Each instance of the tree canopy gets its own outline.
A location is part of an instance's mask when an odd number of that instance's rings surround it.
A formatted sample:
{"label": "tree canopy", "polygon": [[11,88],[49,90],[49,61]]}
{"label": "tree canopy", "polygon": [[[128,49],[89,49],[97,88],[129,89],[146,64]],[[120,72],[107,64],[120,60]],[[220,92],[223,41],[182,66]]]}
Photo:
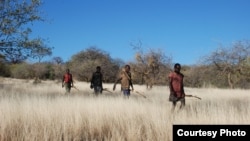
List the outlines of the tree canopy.
{"label": "tree canopy", "polygon": [[6,60],[12,63],[19,63],[24,61],[29,58],[37,59],[41,60],[44,56],[52,54],[52,47],[48,47],[45,43],[45,40],[39,37],[35,38],[30,37],[32,30],[29,26],[36,21],[45,21],[40,15],[39,10],[38,10],[41,5],[42,4],[40,0],[1,0],[0,3],[0,54],[4,56]]}
{"label": "tree canopy", "polygon": [[227,47],[223,47],[223,46],[220,47],[205,58],[205,62],[209,64],[215,65],[217,69],[220,73],[216,75],[221,76],[226,75],[227,77],[228,85],[232,88],[234,88],[236,84],[241,82],[243,78],[247,78],[250,77],[249,68],[250,70],[250,68],[247,62],[250,56],[250,42],[246,40],[242,40],[244,41],[238,41],[231,46]]}
{"label": "tree canopy", "polygon": [[88,48],[84,50],[83,50],[76,54],[72,56],[72,57],[68,64],[69,64],[69,67],[72,68],[75,75],[79,80],[89,81],[91,77],[93,72],[96,71],[96,67],[99,66],[101,67],[103,71],[104,81],[107,82],[114,82],[116,75],[119,70],[120,67],[119,62],[120,64],[119,60],[112,59],[109,54],[102,50],[94,46],[92,46]]}

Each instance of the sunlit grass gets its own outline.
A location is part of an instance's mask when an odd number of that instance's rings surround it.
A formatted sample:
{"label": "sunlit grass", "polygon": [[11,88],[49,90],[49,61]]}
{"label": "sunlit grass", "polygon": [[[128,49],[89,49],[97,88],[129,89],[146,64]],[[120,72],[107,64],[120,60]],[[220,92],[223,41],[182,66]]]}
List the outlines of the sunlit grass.
{"label": "sunlit grass", "polygon": [[[178,110],[178,105],[174,112],[171,112],[172,105],[168,100],[168,86],[155,86],[152,90],[148,90],[143,86],[135,85],[134,87],[141,95],[132,91],[131,97],[128,99],[123,98],[118,85],[116,90],[112,92],[112,84],[104,84],[104,88],[107,88],[110,92],[104,90],[103,94],[97,97],[93,95],[93,90],[89,88],[89,84],[82,82],[75,82],[76,89],[72,89],[71,94],[65,94],[65,90],[61,86],[61,82],[51,81],[41,81],[43,82],[35,85],[32,81],[1,78],[0,88],[0,140],[109,140],[120,141],[127,140],[131,141],[146,140],[172,141],[172,124],[249,124],[250,114],[249,105],[250,107],[250,90],[243,90],[239,89],[231,90],[226,89],[206,88],[197,89],[193,88],[185,88],[187,94],[195,95],[202,98],[201,100],[191,97],[186,97],[186,105],[184,109]],[[147,97],[146,99],[142,95]]]}

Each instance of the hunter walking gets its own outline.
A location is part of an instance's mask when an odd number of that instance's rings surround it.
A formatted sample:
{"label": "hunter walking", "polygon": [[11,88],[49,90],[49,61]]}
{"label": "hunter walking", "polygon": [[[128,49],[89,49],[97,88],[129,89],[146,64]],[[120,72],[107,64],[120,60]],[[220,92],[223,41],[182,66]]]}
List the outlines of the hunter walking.
{"label": "hunter walking", "polygon": [[63,75],[62,82],[62,87],[65,87],[66,93],[70,93],[71,89],[72,86],[73,88],[73,81],[72,74],[71,74],[69,69],[66,69],[66,73]]}
{"label": "hunter walking", "polygon": [[96,70],[92,75],[90,88],[95,90],[94,91],[94,92],[96,95],[101,94],[102,94],[103,88],[103,82],[102,84],[103,80],[103,75],[101,71],[101,67],[99,65],[98,67],[97,65]]}
{"label": "hunter walking", "polygon": [[181,102],[180,109],[185,106],[185,95],[183,81],[184,75],[180,72],[181,68],[181,65],[178,63],[177,62],[174,66],[174,71],[169,73],[168,77],[169,79],[169,87],[170,91],[169,102],[170,100],[173,104],[172,110],[174,110],[178,101],[180,101]]}
{"label": "hunter walking", "polygon": [[119,82],[121,82],[121,89],[123,93],[124,97],[129,98],[131,89],[129,88],[131,87],[133,92],[134,88],[133,87],[132,79],[130,71],[130,67],[129,65],[125,65],[125,66],[121,73],[119,78],[116,81],[113,87],[113,90],[117,89],[116,88],[116,84]]}

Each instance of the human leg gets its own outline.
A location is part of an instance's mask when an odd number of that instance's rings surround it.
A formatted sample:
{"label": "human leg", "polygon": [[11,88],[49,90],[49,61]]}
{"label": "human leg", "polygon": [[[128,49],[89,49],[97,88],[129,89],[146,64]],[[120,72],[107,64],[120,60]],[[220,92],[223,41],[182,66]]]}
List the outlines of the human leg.
{"label": "human leg", "polygon": [[94,86],[94,93],[97,95],[102,93],[102,88],[99,86]]}
{"label": "human leg", "polygon": [[172,107],[171,111],[173,112],[176,106],[177,102],[178,101],[172,101]]}
{"label": "human leg", "polygon": [[180,109],[182,109],[185,105],[185,98],[181,98],[180,101],[181,102]]}
{"label": "human leg", "polygon": [[123,92],[125,98],[129,98],[130,94],[130,90],[128,89],[124,89]]}
{"label": "human leg", "polygon": [[70,83],[65,83],[65,87],[66,93],[70,93],[71,88]]}

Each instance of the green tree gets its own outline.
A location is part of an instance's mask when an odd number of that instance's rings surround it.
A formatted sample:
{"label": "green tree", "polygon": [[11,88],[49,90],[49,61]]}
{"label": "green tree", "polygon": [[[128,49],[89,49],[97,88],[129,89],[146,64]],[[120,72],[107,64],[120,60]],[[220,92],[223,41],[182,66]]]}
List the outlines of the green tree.
{"label": "green tree", "polygon": [[5,77],[10,76],[10,73],[9,66],[6,62],[5,57],[0,54],[0,76],[4,76]]}
{"label": "green tree", "polygon": [[103,74],[104,80],[106,82],[114,82],[116,78],[116,73],[117,75],[119,68],[119,64],[120,62],[121,61],[112,59],[109,54],[102,50],[97,48],[97,47],[92,46],[72,56],[72,57],[68,64],[71,69],[71,72],[76,75],[74,76],[79,80],[90,82],[89,81],[92,76],[92,74],[95,70],[96,72],[96,66],[101,66]]}
{"label": "green tree", "polygon": [[25,62],[22,63],[14,64],[11,65],[11,77],[21,79],[27,79],[34,78],[34,76],[33,67],[29,64]]}
{"label": "green tree", "polygon": [[37,59],[41,60],[41,58],[47,55],[52,55],[52,48],[47,46],[45,43],[45,40],[39,37],[37,38],[30,38],[30,35],[32,32],[31,28],[28,27],[36,21],[45,21],[41,17],[38,9],[41,5],[41,0],[1,0],[0,3],[0,54],[5,55],[6,60],[12,63],[19,63],[29,58]]}

